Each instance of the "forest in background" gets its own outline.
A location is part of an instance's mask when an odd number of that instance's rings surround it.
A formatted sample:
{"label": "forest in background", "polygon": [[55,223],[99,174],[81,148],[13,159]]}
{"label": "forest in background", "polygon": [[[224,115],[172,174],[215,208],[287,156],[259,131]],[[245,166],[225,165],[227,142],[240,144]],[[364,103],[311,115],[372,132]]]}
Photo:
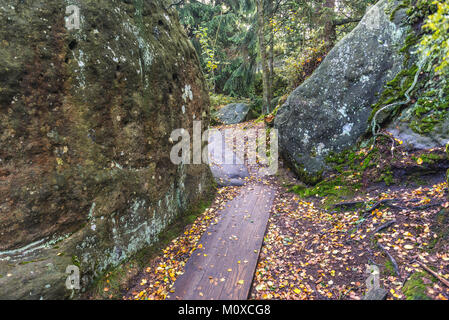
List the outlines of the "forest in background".
{"label": "forest in background", "polygon": [[[252,111],[258,114],[268,114],[281,102],[314,71],[337,42],[356,27],[369,7],[375,4],[377,0],[204,0],[182,0],[169,5],[176,7],[179,13],[181,22],[198,53],[211,95],[212,108],[232,102],[244,100],[250,103]],[[443,71],[447,63],[448,45],[448,33],[444,18],[448,11],[448,4],[443,1],[434,1],[430,6],[429,18],[424,27],[430,35],[421,42],[422,51],[435,56],[437,69],[444,61]],[[417,7],[424,1],[418,1]]]}
{"label": "forest in background", "polygon": [[221,105],[233,100],[228,97],[251,100],[253,109],[260,113],[269,113],[277,104],[279,98],[289,93],[300,84],[313,72],[336,42],[353,29],[361,19],[368,6],[374,4],[376,0],[333,0],[293,1],[289,0],[267,1],[242,0],[208,1],[185,0],[175,4],[179,12],[181,21],[189,37],[197,50],[212,96],[212,105]]}

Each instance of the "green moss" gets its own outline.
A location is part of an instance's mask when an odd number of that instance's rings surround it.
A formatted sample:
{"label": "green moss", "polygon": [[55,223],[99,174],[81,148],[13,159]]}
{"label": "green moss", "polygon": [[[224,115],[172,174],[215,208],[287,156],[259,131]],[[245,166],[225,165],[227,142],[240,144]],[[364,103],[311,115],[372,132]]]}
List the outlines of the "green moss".
{"label": "green moss", "polygon": [[319,183],[313,187],[309,187],[297,185],[292,187],[290,191],[295,193],[299,195],[300,197],[305,198],[317,196],[326,198],[323,203],[325,207],[329,207],[336,203],[341,202],[341,200],[349,198],[353,196],[361,187],[361,183],[349,183],[345,181],[343,177],[339,177],[329,180],[325,180]]}
{"label": "green moss", "polygon": [[[390,16],[390,20],[393,21],[397,12],[402,9],[407,9],[410,5],[410,0],[404,0],[403,2],[393,8],[390,5],[387,9],[386,11],[387,15],[389,12]],[[390,4],[392,3],[391,1]]]}
{"label": "green moss", "polygon": [[449,209],[443,209],[436,215],[434,224],[433,224],[431,230],[437,235],[430,241],[429,247],[432,251],[438,249],[440,243],[444,245],[449,241]]}
{"label": "green moss", "polygon": [[[435,126],[443,122],[448,117],[449,107],[449,102],[447,99],[447,94],[444,92],[448,90],[449,84],[444,84],[444,80],[440,80],[435,81],[433,80],[428,82],[429,88],[423,92],[421,92],[421,96],[417,101],[412,110],[414,119],[411,123],[410,127],[417,133],[421,134],[433,132]],[[435,89],[440,86],[439,90]]]}
{"label": "green moss", "polygon": [[424,284],[423,278],[429,279],[429,276],[425,273],[414,273],[405,284],[402,290],[407,300],[432,300],[426,293],[428,285]]}
{"label": "green moss", "polygon": [[81,268],[81,264],[79,258],[75,255],[73,255],[72,258],[72,264],[80,268]]}
{"label": "green moss", "polygon": [[440,154],[434,153],[426,153],[422,154],[418,157],[413,156],[411,160],[418,161],[419,158],[422,159],[423,163],[432,164],[440,161],[446,158],[445,157],[445,156]]}
{"label": "green moss", "polygon": [[[93,284],[93,293],[97,296],[101,296],[105,298],[111,297],[111,299],[121,299],[122,282],[122,278],[126,277],[126,270],[125,272],[126,267],[124,265],[120,265],[106,273],[101,277],[98,278]],[[109,289],[107,292],[103,292],[106,287]]]}
{"label": "green moss", "polygon": [[[409,31],[403,47],[398,51],[404,55],[403,69],[394,79],[387,84],[377,103],[373,105],[373,110],[368,121],[371,121],[379,110],[385,106],[405,99],[405,94],[412,84],[416,73],[419,68],[415,65],[410,66],[414,49],[421,42],[422,30],[415,31],[422,21],[435,10],[435,6],[427,1],[423,0],[414,1],[413,3],[409,0],[403,0],[397,6],[393,8],[390,19],[393,20],[398,10],[408,8],[406,12],[408,17]],[[411,126],[414,131],[418,133],[424,133],[431,132],[436,124],[440,122],[447,114],[443,113],[430,115],[422,119],[416,119]],[[426,92],[426,90],[422,91],[423,86],[432,79],[432,75],[428,73],[423,73],[422,77],[424,78],[414,90],[416,96],[430,96],[427,92],[436,92],[431,88]],[[396,115],[402,110],[398,105],[395,109],[386,110],[385,114],[381,115],[380,119],[376,119],[379,124]],[[416,110],[416,114],[421,115],[435,109],[439,109],[439,106],[430,105],[434,101],[429,98],[427,106],[419,105]]]}
{"label": "green moss", "polygon": [[[393,103],[398,102],[405,98],[405,94],[412,84],[418,68],[415,64],[411,67],[406,69],[399,72],[395,78],[386,84],[385,90],[382,93],[377,103],[373,105],[373,109],[371,114],[368,121],[372,121],[375,115],[379,110],[385,106]],[[398,114],[398,107],[389,112],[393,115]],[[383,122],[378,119],[378,123]],[[383,119],[385,121],[388,116]]]}
{"label": "green moss", "polygon": [[395,270],[392,262],[388,259],[385,262],[385,274],[388,276],[395,276]]}
{"label": "green moss", "polygon": [[389,168],[383,173],[382,174],[380,178],[380,181],[384,181],[387,186],[394,184],[394,180],[391,169]]}
{"label": "green moss", "polygon": [[369,168],[376,166],[378,158],[380,157],[378,148],[375,148],[368,153],[363,152],[359,152],[355,149],[351,149],[344,151],[340,153],[333,153],[329,154],[325,161],[329,165],[339,173],[343,173],[348,170],[352,172],[357,172],[362,173]]}
{"label": "green moss", "polygon": [[323,170],[321,170],[317,173],[315,174],[311,174],[306,171],[303,166],[295,162],[290,162],[292,163],[292,167],[299,179],[300,180],[309,185],[315,185],[321,181],[323,180]]}

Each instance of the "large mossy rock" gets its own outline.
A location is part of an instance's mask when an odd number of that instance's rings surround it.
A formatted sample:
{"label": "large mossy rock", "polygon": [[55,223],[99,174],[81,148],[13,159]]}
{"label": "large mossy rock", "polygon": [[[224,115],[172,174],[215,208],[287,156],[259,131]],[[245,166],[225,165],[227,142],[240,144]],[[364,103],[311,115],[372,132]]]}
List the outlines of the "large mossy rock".
{"label": "large mossy rock", "polygon": [[336,45],[310,78],[309,78],[290,95],[284,105],[279,109],[275,121],[275,126],[279,131],[279,146],[284,159],[305,182],[312,183],[318,181],[326,167],[326,157],[332,153],[338,153],[355,145],[358,139],[366,132],[369,125],[368,120],[372,111],[371,105],[376,102],[386,83],[394,78],[401,70],[404,58],[398,51],[402,48],[407,32],[404,11],[398,9],[392,22],[390,14],[386,12],[391,4],[386,0],[382,0],[370,9],[356,28]]}
{"label": "large mossy rock", "polygon": [[[0,2],[0,263],[0,298],[61,299],[72,294],[65,287],[67,265],[75,265],[81,268],[81,286],[84,290],[92,280],[108,268],[116,266],[138,251],[155,243],[159,234],[179,215],[200,201],[204,194],[212,190],[213,179],[207,165],[177,166],[170,161],[170,133],[177,128],[192,128],[192,119],[203,120],[204,130],[209,124],[209,99],[195,50],[184,33],[175,12],[165,10],[161,1],[76,0],[72,1],[12,0]],[[65,22],[66,6],[75,4],[80,8],[81,20],[80,29],[67,30]]]}

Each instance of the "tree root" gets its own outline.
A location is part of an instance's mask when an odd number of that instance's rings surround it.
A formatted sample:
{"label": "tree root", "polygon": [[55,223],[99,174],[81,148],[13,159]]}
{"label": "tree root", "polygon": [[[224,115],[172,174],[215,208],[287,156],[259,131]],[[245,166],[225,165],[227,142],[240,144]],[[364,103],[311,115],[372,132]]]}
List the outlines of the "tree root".
{"label": "tree root", "polygon": [[414,80],[410,87],[409,88],[404,94],[407,100],[403,101],[397,102],[390,104],[387,105],[378,110],[373,117],[371,124],[372,128],[372,134],[374,138],[373,144],[371,149],[374,149],[376,142],[378,136],[382,135],[384,135],[380,133],[380,127],[377,123],[377,118],[380,113],[387,109],[398,106],[403,105],[405,105],[411,102],[411,98],[410,95],[411,93],[415,88],[418,82],[419,77],[421,73],[422,69],[426,63],[427,59],[425,59],[419,63],[418,64],[418,69],[415,75]]}
{"label": "tree root", "polygon": [[391,220],[393,221],[390,221],[377,228],[373,233],[373,235],[382,231],[385,229],[389,228],[391,226],[396,223],[396,220]]}
{"label": "tree root", "polygon": [[402,278],[401,277],[398,265],[395,259],[394,258],[381,244],[377,243],[377,245],[387,256],[393,265],[393,267],[397,276],[400,278]]}
{"label": "tree root", "polygon": [[449,288],[449,281],[440,276],[440,275],[428,267],[423,263],[420,261],[418,261],[418,263],[422,268],[435,277]]}

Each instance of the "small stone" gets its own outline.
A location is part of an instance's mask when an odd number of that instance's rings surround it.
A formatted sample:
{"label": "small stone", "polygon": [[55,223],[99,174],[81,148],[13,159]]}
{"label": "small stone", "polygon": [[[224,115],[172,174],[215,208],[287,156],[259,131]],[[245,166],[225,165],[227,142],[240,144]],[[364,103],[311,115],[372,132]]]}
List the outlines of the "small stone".
{"label": "small stone", "polygon": [[363,298],[363,300],[386,300],[388,293],[385,289],[381,288],[380,288],[369,291]]}

